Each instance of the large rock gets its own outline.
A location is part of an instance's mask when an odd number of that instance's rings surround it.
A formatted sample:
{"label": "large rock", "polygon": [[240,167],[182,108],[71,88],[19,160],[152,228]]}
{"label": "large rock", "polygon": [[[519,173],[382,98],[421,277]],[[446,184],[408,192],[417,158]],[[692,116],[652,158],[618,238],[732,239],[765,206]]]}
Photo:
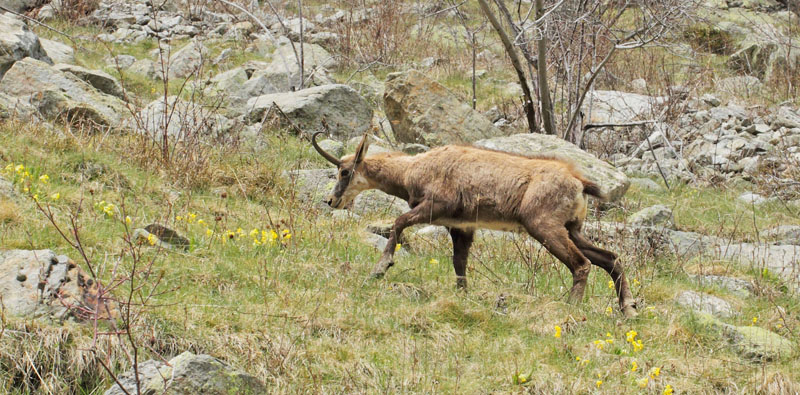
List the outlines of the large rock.
{"label": "large rock", "polygon": [[0,299],[7,313],[28,318],[45,317],[64,319],[69,317],[86,318],[85,312],[94,310],[97,306],[97,290],[92,278],[66,256],[57,256],[52,250],[9,250],[0,252]]}
{"label": "large rock", "polygon": [[668,98],[662,97],[656,97],[632,93],[617,91],[607,91],[597,90],[592,92],[586,99],[584,105],[584,113],[589,115],[587,117],[589,123],[621,123],[633,121],[640,119],[652,118],[656,115],[657,107],[666,102]]}
{"label": "large rock", "polygon": [[673,213],[671,209],[664,205],[655,205],[643,209],[631,215],[628,221],[631,224],[637,226],[661,226],[673,229],[675,228]]}
{"label": "large rock", "polygon": [[209,55],[209,51],[204,45],[197,41],[193,41],[171,55],[169,59],[169,68],[168,73],[170,78],[185,78],[196,73],[207,59]]}
{"label": "large rock", "polygon": [[55,63],[62,63],[71,64],[75,62],[74,51],[72,47],[57,41],[39,38],[40,43],[47,56]]}
{"label": "large rock", "polygon": [[573,144],[555,136],[540,134],[518,134],[510,136],[488,139],[475,142],[475,146],[517,154],[533,156],[540,155],[560,157],[573,162],[577,165],[587,179],[598,184],[607,195],[610,201],[618,200],[624,195],[630,184],[626,175],[618,170],[613,166],[582,150]]}
{"label": "large rock", "polygon": [[724,300],[712,295],[691,291],[682,291],[676,298],[676,303],[684,307],[700,312],[711,314],[720,317],[731,317],[734,313],[734,311],[730,304]]}
{"label": "large rock", "polygon": [[14,12],[18,12],[19,13],[27,11],[34,8],[42,2],[39,0],[0,0],[0,5]]}
{"label": "large rock", "polygon": [[[259,379],[240,370],[233,368],[224,362],[209,355],[203,354],[197,355],[187,351],[171,359],[167,364],[161,361],[149,360],[138,365],[140,392],[144,394],[155,394],[174,395],[197,394],[221,395],[234,394],[254,395],[268,393],[267,388]],[[118,377],[120,384],[115,384],[106,391],[105,395],[137,394],[135,371],[132,369]]]}
{"label": "large rock", "polygon": [[63,72],[72,74],[88,83],[101,92],[120,98],[123,98],[123,89],[119,82],[113,77],[107,73],[97,70],[90,70],[76,65],[64,64],[56,64],[54,67],[55,69]]}
{"label": "large rock", "polygon": [[195,103],[184,101],[175,96],[169,96],[166,101],[162,98],[154,100],[139,112],[136,117],[128,121],[128,126],[138,132],[156,138],[162,137],[165,130],[170,137],[178,139],[187,139],[204,136],[217,136],[227,133],[233,126],[233,122],[209,109]]}
{"label": "large rock", "polygon": [[[301,70],[291,45],[285,44],[278,47],[272,55],[272,61],[262,69],[255,70],[250,79],[237,90],[230,91],[232,94],[247,98],[268,94],[293,91],[299,89],[301,85]],[[334,83],[328,75],[327,69],[337,65],[336,59],[323,48],[315,44],[305,44],[303,48],[303,71],[302,78],[304,87],[323,85]],[[299,55],[299,44],[295,42],[295,47]]]}
{"label": "large rock", "polygon": [[698,313],[698,321],[701,325],[714,331],[726,339],[733,347],[735,351],[744,358],[757,362],[773,361],[782,358],[790,357],[795,354],[795,344],[781,336],[770,331],[756,326],[738,326],[727,324],[712,316],[706,313]]}
{"label": "large rock", "polygon": [[47,55],[42,47],[38,37],[28,29],[27,25],[21,21],[6,14],[0,14],[0,78],[4,75],[15,62],[28,57],[41,60],[48,63],[52,63],[52,61]]}
{"label": "large rock", "polygon": [[0,93],[0,120],[12,118],[28,119],[36,115],[36,109],[27,101],[4,93]]}
{"label": "large rock", "polygon": [[406,72],[388,74],[384,94],[384,110],[397,140],[406,143],[417,143],[433,146],[455,143],[466,143],[507,134],[498,129],[484,116],[475,110],[466,102],[437,82],[417,71],[413,70]]}
{"label": "large rock", "polygon": [[278,116],[281,123],[285,121],[280,114],[270,112],[274,105],[278,106],[294,124],[306,131],[319,130],[322,126],[321,121],[324,119],[330,127],[331,134],[342,140],[361,135],[368,131],[371,124],[373,112],[364,100],[351,88],[345,85],[325,85],[293,92],[270,94],[252,98],[247,103],[248,112],[247,119],[252,123],[260,122],[268,116]]}
{"label": "large rock", "polygon": [[12,96],[24,98],[31,101],[41,114],[47,117],[53,117],[66,116],[68,120],[87,120],[102,125],[118,125],[129,111],[122,101],[115,97],[100,92],[84,81],[72,74],[60,72],[44,62],[30,58],[26,58],[15,63],[6,73],[0,83],[0,91]]}

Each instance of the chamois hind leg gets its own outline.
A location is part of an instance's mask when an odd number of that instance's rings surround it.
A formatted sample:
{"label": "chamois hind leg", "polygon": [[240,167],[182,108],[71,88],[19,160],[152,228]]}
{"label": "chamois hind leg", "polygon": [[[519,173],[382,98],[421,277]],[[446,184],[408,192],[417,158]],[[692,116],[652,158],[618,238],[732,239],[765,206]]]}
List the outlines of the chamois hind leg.
{"label": "chamois hind leg", "polygon": [[438,218],[444,213],[444,207],[440,204],[434,203],[430,198],[422,201],[411,210],[401,215],[396,219],[386,246],[380,259],[373,269],[371,276],[374,278],[382,278],[385,274],[389,267],[394,265],[393,256],[396,250],[397,241],[400,237],[404,229],[410,226],[422,223],[429,223]]}
{"label": "chamois hind leg", "polygon": [[620,309],[625,316],[636,316],[635,305],[628,283],[624,274],[623,265],[617,261],[617,255],[611,252],[595,246],[583,236],[577,226],[569,228],[569,237],[581,251],[592,263],[604,269],[612,277],[618,297]]}
{"label": "chamois hind leg", "polygon": [[474,232],[455,228],[448,228],[453,244],[453,256],[452,260],[456,276],[456,284],[457,288],[465,289],[467,285],[466,273],[466,269],[469,252],[469,250],[474,238]]}
{"label": "chamois hind leg", "polygon": [[570,291],[569,301],[572,303],[577,303],[581,301],[583,297],[588,275],[591,269],[590,261],[581,252],[575,244],[570,239],[567,229],[562,225],[551,223],[539,224],[532,223],[525,224],[525,228],[532,237],[538,241],[553,255],[568,267],[573,277],[573,285]]}

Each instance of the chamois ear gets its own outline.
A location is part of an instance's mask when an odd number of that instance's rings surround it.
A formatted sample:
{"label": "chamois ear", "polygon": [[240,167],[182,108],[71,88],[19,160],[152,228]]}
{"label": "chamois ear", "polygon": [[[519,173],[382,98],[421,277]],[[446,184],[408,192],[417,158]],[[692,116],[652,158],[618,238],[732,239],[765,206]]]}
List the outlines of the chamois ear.
{"label": "chamois ear", "polygon": [[360,163],[366,155],[369,145],[369,134],[367,131],[364,135],[356,150],[355,157],[355,162],[356,164]]}

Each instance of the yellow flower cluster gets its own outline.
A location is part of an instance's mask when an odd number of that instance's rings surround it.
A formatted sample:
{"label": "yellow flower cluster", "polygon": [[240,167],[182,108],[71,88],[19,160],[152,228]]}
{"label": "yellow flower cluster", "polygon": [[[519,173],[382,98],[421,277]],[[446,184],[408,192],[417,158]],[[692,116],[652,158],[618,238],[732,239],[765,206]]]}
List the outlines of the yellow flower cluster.
{"label": "yellow flower cluster", "polygon": [[115,216],[115,210],[116,206],[112,203],[108,203],[104,200],[101,201],[95,204],[95,208],[100,211],[104,213],[107,217],[111,218]]}
{"label": "yellow flower cluster", "polygon": [[[283,230],[279,233],[271,229],[265,229],[253,228],[250,232],[246,232],[243,228],[239,227],[234,230],[228,229],[220,232],[221,235],[220,240],[224,244],[249,240],[252,247],[256,248],[260,246],[270,246],[278,244],[286,246],[293,236],[289,230]],[[191,212],[174,216],[177,222],[184,222],[188,224],[195,224],[205,228],[204,232],[207,239],[212,239],[216,233],[213,227],[205,220],[199,217],[198,214]]]}
{"label": "yellow flower cluster", "polygon": [[560,338],[562,333],[562,329],[560,326],[556,325],[554,328],[555,331],[554,336],[556,338]]}
{"label": "yellow flower cluster", "polygon": [[[24,193],[32,197],[35,201],[39,201],[40,185],[45,185],[49,183],[50,177],[46,174],[42,174],[37,178],[31,173],[33,170],[28,168],[22,164],[8,163],[0,173],[8,177],[15,186]],[[60,194],[55,194],[50,196],[52,200],[57,200],[60,198]]]}
{"label": "yellow flower cluster", "polygon": [[636,338],[638,334],[635,330],[631,330],[626,333],[626,341],[631,344],[632,347],[634,352],[643,350],[643,345],[641,340]]}

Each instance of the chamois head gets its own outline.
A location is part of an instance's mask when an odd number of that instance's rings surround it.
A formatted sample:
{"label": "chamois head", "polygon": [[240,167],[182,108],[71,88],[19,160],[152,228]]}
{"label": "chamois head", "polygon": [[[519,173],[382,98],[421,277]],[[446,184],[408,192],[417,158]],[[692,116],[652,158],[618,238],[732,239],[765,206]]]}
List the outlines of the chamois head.
{"label": "chamois head", "polygon": [[336,158],[322,149],[316,142],[317,135],[324,132],[318,132],[312,135],[312,145],[320,155],[333,164],[337,166],[338,171],[337,178],[338,181],[333,190],[324,201],[333,208],[340,209],[348,206],[355,198],[362,191],[369,188],[369,183],[367,179],[359,170],[361,163],[366,155],[369,143],[368,140],[368,134],[365,134],[357,148],[355,154],[346,156],[341,159]]}

